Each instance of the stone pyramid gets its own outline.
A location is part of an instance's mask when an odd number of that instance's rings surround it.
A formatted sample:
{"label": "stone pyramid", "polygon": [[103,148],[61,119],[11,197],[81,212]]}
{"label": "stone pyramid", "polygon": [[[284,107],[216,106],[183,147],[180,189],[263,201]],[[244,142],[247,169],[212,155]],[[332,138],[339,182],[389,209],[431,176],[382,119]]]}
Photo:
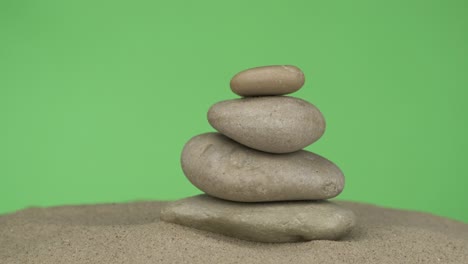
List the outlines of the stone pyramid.
{"label": "stone pyramid", "polygon": [[208,110],[208,122],[219,132],[201,134],[189,140],[182,151],[181,162],[184,173],[190,182],[206,194],[196,196],[169,203],[161,212],[161,219],[168,222],[247,240],[262,242],[292,242],[324,239],[329,240],[336,240],[346,235],[355,224],[356,220],[353,212],[327,200],[340,194],[344,187],[344,175],[337,166],[325,158],[302,149],[318,140],[325,132],[325,122],[322,114],[315,106],[301,99],[284,95],[295,92],[303,86],[305,80],[303,72],[293,65],[257,67],[243,71],[234,76],[230,82],[231,90],[242,98],[223,101],[215,104]]}

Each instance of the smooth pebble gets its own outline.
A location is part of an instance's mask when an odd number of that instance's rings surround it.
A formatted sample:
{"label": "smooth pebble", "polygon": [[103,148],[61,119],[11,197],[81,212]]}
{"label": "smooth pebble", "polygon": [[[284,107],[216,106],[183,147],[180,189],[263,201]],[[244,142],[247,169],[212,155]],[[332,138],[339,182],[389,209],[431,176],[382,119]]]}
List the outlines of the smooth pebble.
{"label": "smooth pebble", "polygon": [[228,100],[216,103],[208,110],[208,120],[212,127],[213,127],[221,133],[238,142],[249,147],[259,150],[272,153],[285,153],[297,151],[311,144],[320,138],[323,134],[325,130],[325,121],[323,116],[319,110],[313,105],[301,99],[292,97],[282,96],[270,96],[266,97],[244,98]]}
{"label": "smooth pebble", "polygon": [[303,86],[305,79],[303,72],[298,67],[290,65],[276,65],[272,66],[265,66],[248,69],[238,73],[231,79],[230,86],[233,92],[241,96],[254,96],[277,95],[282,95],[292,93],[298,90]]}
{"label": "smooth pebble", "polygon": [[279,155],[255,150],[244,146],[218,133],[206,133],[194,137],[185,145],[181,156],[182,170],[191,183],[207,194],[227,200],[243,202],[257,202],[295,200],[308,200],[327,199],[337,196],[343,189],[345,181],[343,174],[339,168],[330,161],[316,154],[305,150]]}
{"label": "smooth pebble", "polygon": [[169,203],[161,212],[161,220],[198,229],[221,234],[246,240],[261,242],[293,242],[315,240],[337,240],[348,234],[356,223],[356,218],[353,212],[332,202],[324,201],[305,201],[261,203],[237,203],[210,197],[206,195],[200,195]]}

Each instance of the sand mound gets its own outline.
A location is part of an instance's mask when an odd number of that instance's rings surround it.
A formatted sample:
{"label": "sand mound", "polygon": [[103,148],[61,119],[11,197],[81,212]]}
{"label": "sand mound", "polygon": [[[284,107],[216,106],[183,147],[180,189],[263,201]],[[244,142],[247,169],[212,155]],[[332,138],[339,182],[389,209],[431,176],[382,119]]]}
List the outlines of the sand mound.
{"label": "sand mound", "polygon": [[347,202],[338,203],[353,210],[358,217],[359,222],[355,230],[342,241],[318,241],[283,244],[266,244],[243,241],[159,221],[159,211],[164,202],[135,202],[137,203],[81,206],[68,206],[49,208],[30,208],[13,214],[0,216],[0,263],[319,263],[323,264],[330,263],[468,263],[468,224],[422,213],[382,208],[371,205]]}

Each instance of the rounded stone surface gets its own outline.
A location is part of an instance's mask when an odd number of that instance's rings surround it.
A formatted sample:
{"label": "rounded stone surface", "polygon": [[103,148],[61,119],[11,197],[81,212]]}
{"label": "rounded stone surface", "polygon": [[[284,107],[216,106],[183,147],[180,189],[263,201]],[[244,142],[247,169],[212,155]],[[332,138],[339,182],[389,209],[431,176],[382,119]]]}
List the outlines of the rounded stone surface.
{"label": "rounded stone surface", "polygon": [[247,240],[253,241],[279,243],[318,240],[337,240],[349,233],[355,225],[356,218],[353,212],[334,203],[326,201],[308,201],[261,203],[237,203],[210,197],[206,195],[200,195],[169,203],[161,212],[160,218],[164,221]]}
{"label": "rounded stone surface", "polygon": [[325,121],[323,116],[319,110],[313,105],[301,99],[292,97],[282,96],[269,96],[267,97],[244,98],[222,101],[215,104],[208,110],[208,120],[212,127],[221,133],[238,142],[249,147],[259,150],[272,153],[285,153],[297,151],[311,144],[319,139],[323,134],[325,130]]}
{"label": "rounded stone surface", "polygon": [[299,200],[312,200],[327,199],[337,196],[344,188],[344,177],[340,169],[330,161],[314,153],[302,150],[292,153],[278,155],[255,150],[244,146],[218,133],[207,133],[193,137],[184,147],[181,157],[182,168],[184,173],[191,183],[204,192],[210,195],[227,200],[243,202],[257,202]]}
{"label": "rounded stone surface", "polygon": [[238,73],[231,79],[230,84],[231,90],[235,93],[241,96],[254,96],[277,95],[282,95],[292,93],[298,90],[303,86],[305,79],[303,72],[298,67],[290,65],[275,65],[273,66],[265,66],[248,69]]}

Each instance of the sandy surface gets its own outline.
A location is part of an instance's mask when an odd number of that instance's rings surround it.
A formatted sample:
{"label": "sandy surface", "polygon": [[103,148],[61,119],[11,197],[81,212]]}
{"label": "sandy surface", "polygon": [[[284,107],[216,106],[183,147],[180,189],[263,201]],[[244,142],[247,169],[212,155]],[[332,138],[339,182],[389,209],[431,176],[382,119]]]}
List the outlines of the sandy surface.
{"label": "sandy surface", "polygon": [[409,263],[468,263],[468,224],[423,213],[387,209],[365,204],[339,202],[344,206],[354,210],[359,219],[358,227],[342,241],[318,241],[283,244],[266,244],[243,241],[159,221],[159,213],[162,202],[139,202],[135,203],[85,206],[67,206],[41,209],[32,208],[12,214],[0,216],[0,263],[223,263]]}

